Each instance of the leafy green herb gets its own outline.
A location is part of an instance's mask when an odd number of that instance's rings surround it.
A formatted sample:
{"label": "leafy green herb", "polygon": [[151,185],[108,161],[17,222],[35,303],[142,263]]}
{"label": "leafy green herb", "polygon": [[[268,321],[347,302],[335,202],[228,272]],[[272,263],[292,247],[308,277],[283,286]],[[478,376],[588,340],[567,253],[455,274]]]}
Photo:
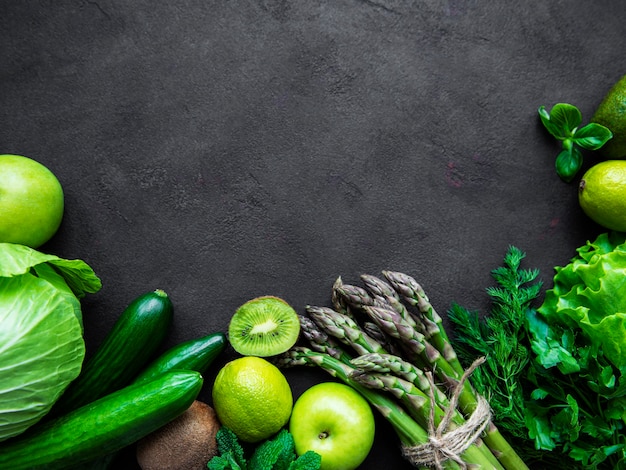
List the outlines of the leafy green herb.
{"label": "leafy green herb", "polygon": [[244,451],[237,437],[233,431],[223,425],[218,431],[216,435],[217,446],[219,454],[210,460],[206,466],[211,470],[243,470],[247,468],[247,463],[244,456]]}
{"label": "leafy green herb", "polygon": [[602,147],[613,135],[609,129],[597,123],[590,123],[580,128],[582,121],[582,115],[576,106],[564,103],[556,103],[550,113],[541,105],[538,110],[541,121],[550,134],[562,143],[562,149],[556,159],[555,165],[557,174],[566,182],[571,182],[582,166],[583,160],[581,149],[596,150]]}
{"label": "leafy green herb", "polygon": [[[487,396],[494,412],[494,423],[517,438],[513,443],[526,462],[542,459],[541,467],[625,470],[626,464],[626,315],[626,233],[603,233],[577,250],[577,255],[565,267],[557,267],[552,288],[546,291],[543,303],[535,310],[530,304],[538,294],[539,283],[533,284],[536,272],[518,269],[522,254],[512,247],[506,255],[504,267],[493,271],[499,287],[487,289],[495,304],[491,315],[481,318],[457,306],[452,309],[450,317],[455,324],[457,351],[462,360],[472,360],[479,355],[488,355],[487,367],[481,367],[471,379],[477,388]],[[530,356],[522,357],[517,364],[515,352],[520,347],[530,349]]]}
{"label": "leafy green herb", "polygon": [[216,437],[219,455],[212,458],[207,465],[208,470],[319,470],[321,462],[321,456],[313,451],[309,451],[299,456],[296,455],[293,437],[286,429],[282,429],[276,436],[257,445],[249,459],[245,459],[245,451],[234,432],[223,425],[218,432]]}
{"label": "leafy green herb", "polygon": [[528,378],[534,387],[527,409],[526,423],[537,448],[551,450],[560,450],[585,468],[598,469],[626,469],[626,353],[623,349],[626,342],[626,284],[623,279],[626,269],[626,234],[605,233],[578,249],[578,253],[567,266],[556,268],[553,289],[548,290],[544,301],[537,311],[528,313],[528,329],[531,335],[531,347],[536,356],[536,363],[529,371]]}
{"label": "leafy green herb", "polygon": [[478,392],[487,397],[492,409],[496,423],[501,429],[518,438],[526,438],[524,427],[525,411],[525,398],[520,382],[520,376],[524,374],[530,359],[528,348],[529,342],[524,326],[527,311],[540,292],[542,285],[541,281],[536,281],[539,271],[519,268],[525,255],[522,251],[512,245],[506,253],[503,265],[491,272],[498,286],[488,288],[487,292],[492,302],[492,309],[489,316],[481,318],[477,312],[472,312],[454,302],[447,316],[453,324],[457,335],[453,345],[462,362],[471,363],[478,357],[486,356],[486,363],[475,371],[471,380]]}

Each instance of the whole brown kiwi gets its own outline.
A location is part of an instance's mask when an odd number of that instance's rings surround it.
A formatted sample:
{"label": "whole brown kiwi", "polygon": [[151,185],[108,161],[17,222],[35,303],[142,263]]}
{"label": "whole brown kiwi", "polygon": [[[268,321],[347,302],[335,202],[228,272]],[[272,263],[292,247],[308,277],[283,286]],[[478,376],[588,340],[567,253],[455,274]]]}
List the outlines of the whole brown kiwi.
{"label": "whole brown kiwi", "polygon": [[142,470],[206,470],[207,463],[217,452],[216,434],[220,427],[215,411],[206,403],[196,400],[183,414],[163,427],[138,441],[136,451],[137,461]]}

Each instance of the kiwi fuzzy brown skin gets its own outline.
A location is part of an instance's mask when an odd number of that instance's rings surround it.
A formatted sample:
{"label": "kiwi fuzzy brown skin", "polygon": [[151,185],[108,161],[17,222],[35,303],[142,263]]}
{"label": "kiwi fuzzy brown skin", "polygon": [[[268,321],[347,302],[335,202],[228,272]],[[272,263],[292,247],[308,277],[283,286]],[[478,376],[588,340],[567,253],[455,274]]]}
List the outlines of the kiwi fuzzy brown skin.
{"label": "kiwi fuzzy brown skin", "polygon": [[221,425],[213,408],[206,403],[196,400],[183,414],[163,427],[138,441],[136,448],[136,457],[141,470],[206,470],[208,461],[218,453],[216,435]]}
{"label": "kiwi fuzzy brown skin", "polygon": [[[242,305],[236,310],[229,325],[229,339],[232,346],[237,352],[243,355],[252,355],[260,357],[266,357],[276,355],[286,351],[294,345],[298,338],[300,331],[300,323],[297,313],[290,304],[280,297],[268,295],[253,298]],[[266,330],[260,327],[265,323],[272,324],[269,320],[275,320],[274,329]],[[261,330],[253,334],[253,330],[257,327]]]}

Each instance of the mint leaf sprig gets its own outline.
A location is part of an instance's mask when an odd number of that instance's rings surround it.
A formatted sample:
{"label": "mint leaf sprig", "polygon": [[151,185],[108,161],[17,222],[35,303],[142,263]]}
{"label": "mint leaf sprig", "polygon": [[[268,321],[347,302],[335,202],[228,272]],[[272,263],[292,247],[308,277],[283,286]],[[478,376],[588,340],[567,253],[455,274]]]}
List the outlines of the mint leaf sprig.
{"label": "mint leaf sprig", "polygon": [[581,127],[582,115],[578,108],[570,104],[564,103],[556,103],[549,113],[544,106],[540,106],[538,110],[541,121],[550,134],[562,143],[562,150],[558,155],[555,162],[556,172],[563,181],[568,182],[572,181],[582,166],[583,160],[581,149],[596,150],[602,147],[613,135],[609,129],[602,125],[593,122]]}
{"label": "mint leaf sprig", "polygon": [[218,454],[211,458],[207,464],[208,470],[319,470],[321,463],[321,456],[317,453],[310,450],[298,456],[295,451],[295,445],[293,437],[287,429],[283,428],[273,437],[259,443],[252,450],[252,455],[247,456],[244,448],[235,433],[223,425],[218,431],[216,437],[218,449]]}

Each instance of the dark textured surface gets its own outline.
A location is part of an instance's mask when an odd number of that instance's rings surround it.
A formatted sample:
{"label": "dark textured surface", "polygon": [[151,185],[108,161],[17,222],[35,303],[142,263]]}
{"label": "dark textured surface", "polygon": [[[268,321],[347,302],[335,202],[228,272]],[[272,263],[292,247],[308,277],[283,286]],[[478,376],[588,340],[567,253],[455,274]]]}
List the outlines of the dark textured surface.
{"label": "dark textured surface", "polygon": [[[60,232],[41,250],[86,260],[103,279],[103,291],[84,300],[88,348],[94,348],[125,306],[138,294],[159,287],[170,293],[177,315],[168,344],[225,328],[234,309],[249,298],[265,294],[280,295],[301,311],[306,304],[328,304],[332,283],[340,274],[345,282],[358,283],[358,274],[390,269],[411,273],[423,284],[436,308],[444,313],[453,300],[473,309],[487,308],[484,290],[491,282],[489,271],[498,265],[510,243],[526,252],[528,266],[539,267],[548,286],[553,266],[567,263],[578,246],[601,231],[584,217],[578,205],[575,184],[562,184],[552,168],[558,147],[541,128],[535,109],[562,101],[578,105],[586,121],[610,86],[626,72],[624,54],[626,10],[620,0],[495,2],[483,0],[405,1],[134,1],[1,1],[0,6],[0,153],[24,154],[47,165],[59,178],[66,191],[66,213]],[[362,468],[407,468],[390,427],[381,419],[376,446]],[[328,377],[318,370],[288,370],[295,394]],[[210,375],[202,397],[210,401]]]}

